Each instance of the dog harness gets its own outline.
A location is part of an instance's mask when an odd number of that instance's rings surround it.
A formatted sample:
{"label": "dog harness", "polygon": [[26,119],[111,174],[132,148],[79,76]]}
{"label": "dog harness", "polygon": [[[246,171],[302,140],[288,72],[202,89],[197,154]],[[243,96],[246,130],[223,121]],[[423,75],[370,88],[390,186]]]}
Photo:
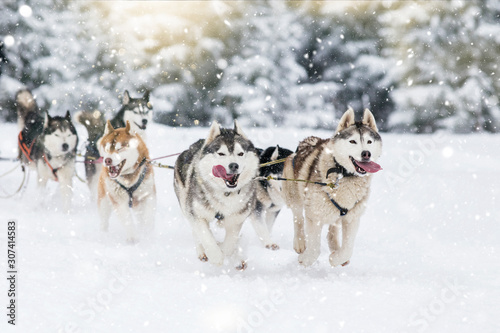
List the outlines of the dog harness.
{"label": "dog harness", "polygon": [[[133,186],[129,187],[127,187],[122,184],[115,179],[114,181],[123,189],[126,191],[129,196],[129,207],[132,208],[133,204],[133,195],[134,191],[136,191],[142,183],[145,177],[147,170],[147,165],[146,165],[141,173],[138,180]],[[145,164],[146,162],[146,158],[144,158],[141,162],[138,167],[139,168]]]}
{"label": "dog harness", "polygon": [[32,149],[35,143],[36,139],[34,139],[28,147],[28,145],[25,139],[23,138],[22,131],[19,134],[18,139],[18,143],[19,147],[24,155],[28,160],[29,162],[33,162],[33,161],[30,156],[31,154]]}
{"label": "dog harness", "polygon": [[46,156],[46,154],[43,154],[43,158],[48,167],[51,169],[52,173],[55,178],[56,181],[58,181],[57,171],[61,168],[58,168],[54,169],[49,162],[49,161]]}

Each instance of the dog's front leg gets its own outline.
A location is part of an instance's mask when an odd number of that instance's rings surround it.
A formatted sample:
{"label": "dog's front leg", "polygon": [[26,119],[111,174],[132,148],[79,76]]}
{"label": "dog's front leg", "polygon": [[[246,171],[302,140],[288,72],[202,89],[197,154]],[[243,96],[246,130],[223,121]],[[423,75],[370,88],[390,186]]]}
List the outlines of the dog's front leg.
{"label": "dog's front leg", "polygon": [[101,224],[101,230],[105,232],[107,232],[109,227],[109,221],[112,210],[112,205],[110,199],[106,196],[99,196],[98,205],[98,211],[100,216]]}
{"label": "dog's front leg", "polygon": [[[206,256],[211,263],[219,266],[223,264],[224,260],[224,255],[222,251],[218,245],[209,227],[209,222],[203,219],[198,219],[193,217],[190,220],[193,230],[195,237],[199,242],[204,250]],[[197,243],[197,249],[200,249],[200,247]],[[200,253],[198,253],[201,260],[203,258],[200,257]]]}
{"label": "dog's front leg", "polygon": [[332,266],[344,265],[348,264],[353,252],[355,238],[359,227],[360,221],[360,217],[349,218],[347,215],[342,218],[342,244],[339,250],[333,251],[330,255],[329,259]]}
{"label": "dog's front leg", "polygon": [[60,191],[62,198],[64,212],[68,213],[70,212],[73,194],[72,181],[71,177],[68,178],[64,177],[60,177],[59,184]]}
{"label": "dog's front leg", "polygon": [[221,248],[224,254],[229,257],[233,255],[235,251],[238,244],[239,239],[239,235],[243,222],[240,220],[235,219],[225,218],[224,225],[226,234],[224,240],[221,245]]}
{"label": "dog's front leg", "polygon": [[147,233],[151,233],[154,229],[155,222],[156,206],[156,198],[152,195],[144,200],[137,209],[136,214],[137,219],[143,232]]}
{"label": "dog's front leg", "polygon": [[302,265],[306,266],[310,266],[316,261],[319,256],[320,252],[322,224],[318,218],[313,215],[311,217],[306,211],[306,248],[304,252],[299,255],[298,260]]}
{"label": "dog's front leg", "polygon": [[129,243],[133,244],[137,242],[133,220],[132,216],[131,211],[127,204],[122,203],[120,204],[116,203],[118,204],[114,204],[114,208],[117,214],[119,220],[123,223],[127,237],[126,241]]}
{"label": "dog's front leg", "polygon": [[47,195],[46,190],[46,185],[48,181],[48,176],[47,176],[42,162],[38,162],[37,169],[37,190],[38,194],[36,199],[35,200],[35,201],[40,208],[45,208],[45,200],[44,200]]}
{"label": "dog's front leg", "polygon": [[305,237],[304,226],[303,207],[293,206],[292,207],[293,218],[294,226],[294,238],[293,242],[294,250],[299,254],[303,253],[306,248],[306,242]]}

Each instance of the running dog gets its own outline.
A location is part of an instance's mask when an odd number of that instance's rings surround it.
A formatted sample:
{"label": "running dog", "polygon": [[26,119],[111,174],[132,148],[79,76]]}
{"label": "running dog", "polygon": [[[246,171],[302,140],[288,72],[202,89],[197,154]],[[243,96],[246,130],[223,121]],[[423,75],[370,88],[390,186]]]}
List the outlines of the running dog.
{"label": "running dog", "polygon": [[97,187],[100,168],[96,167],[101,161],[99,151],[97,146],[97,142],[103,135],[106,123],[103,113],[97,110],[92,111],[80,111],[76,113],[74,117],[76,121],[84,126],[88,133],[85,156],[85,171],[87,183],[91,194],[92,199],[95,199],[97,192]]}
{"label": "running dog", "polygon": [[[68,110],[64,117],[59,116],[51,117],[47,112],[43,118],[40,114],[33,96],[28,90],[22,90],[16,94],[16,102],[18,110],[18,118],[22,129],[19,135],[18,140],[20,152],[20,158],[24,165],[28,165],[33,169],[37,169],[38,181],[38,186],[42,192],[49,178],[58,182],[63,203],[63,208],[66,212],[70,209],[73,192],[72,191],[72,178],[75,173],[75,166],[76,152],[78,141],[78,137]],[[41,193],[40,198],[45,197]]]}
{"label": "running dog", "polygon": [[142,98],[131,98],[129,92],[125,90],[122,100],[122,107],[111,121],[111,125],[115,128],[120,128],[125,127],[127,120],[130,124],[131,130],[141,136],[143,140],[146,140],[146,131],[148,124],[150,124],[153,118],[153,109],[151,103],[149,102],[150,92],[146,91]]}
{"label": "running dog", "polygon": [[141,136],[132,131],[130,124],[127,120],[125,128],[114,129],[108,120],[103,137],[99,141],[98,146],[103,162],[98,185],[98,209],[101,220],[101,230],[108,231],[110,215],[114,209],[120,221],[124,224],[128,242],[135,243],[137,238],[132,212],[134,212],[141,227],[147,232],[154,227],[154,217],[156,209],[156,193],[153,169],[149,162],[149,152]]}
{"label": "running dog", "polygon": [[[219,124],[214,121],[209,131],[208,138],[200,140],[193,144],[178,157],[175,166],[174,187],[181,209],[191,225],[196,246],[198,257],[201,261],[209,261],[215,265],[222,265],[226,257],[237,260],[237,269],[242,270],[246,268],[246,262],[240,258],[237,252],[240,231],[243,223],[255,208],[256,202],[256,182],[254,178],[258,175],[259,167],[259,158],[253,144],[245,135],[235,120],[233,129],[220,128]],[[224,228],[226,232],[224,241],[219,245],[208,224],[216,218]]]}
{"label": "running dog", "polygon": [[[310,137],[300,142],[296,152],[288,157],[285,163],[284,177],[304,180],[308,182],[286,181],[283,186],[286,204],[293,211],[294,227],[294,249],[299,255],[298,261],[303,265],[308,266],[314,263],[320,254],[321,233],[323,225],[329,225],[327,238],[330,251],[329,261],[332,266],[346,265],[352,256],[355,237],[359,226],[361,216],[365,209],[370,189],[371,175],[382,168],[375,162],[381,154],[382,142],[373,115],[369,110],[365,110],[362,121],[355,121],[354,111],[350,108],[341,118],[333,138],[325,139]],[[304,212],[306,225],[304,231]]]}
{"label": "running dog", "polygon": [[[280,248],[276,243],[272,241],[270,234],[275,221],[281,209],[285,204],[282,194],[282,181],[273,179],[268,179],[264,180],[259,180],[256,191],[257,195],[257,200],[256,207],[251,217],[252,224],[259,238],[265,247],[272,250],[276,250]],[[276,178],[282,177],[284,167],[284,163],[279,161],[284,159],[293,153],[292,151],[281,147],[277,146],[268,148],[260,152],[260,176],[265,178],[271,177]]]}

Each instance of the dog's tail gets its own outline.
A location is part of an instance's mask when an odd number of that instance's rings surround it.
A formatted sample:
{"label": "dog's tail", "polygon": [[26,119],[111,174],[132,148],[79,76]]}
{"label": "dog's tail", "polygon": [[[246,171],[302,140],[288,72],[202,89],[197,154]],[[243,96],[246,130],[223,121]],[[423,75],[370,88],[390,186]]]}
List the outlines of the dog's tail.
{"label": "dog's tail", "polygon": [[27,114],[31,112],[38,112],[38,107],[35,99],[32,94],[30,90],[26,89],[20,89],[16,94],[16,105],[18,116],[19,116],[23,119],[25,119]]}
{"label": "dog's tail", "polygon": [[74,119],[79,123],[83,125],[87,130],[90,141],[95,141],[101,137],[104,132],[106,121],[103,113],[97,110],[92,111],[79,111],[74,115]]}

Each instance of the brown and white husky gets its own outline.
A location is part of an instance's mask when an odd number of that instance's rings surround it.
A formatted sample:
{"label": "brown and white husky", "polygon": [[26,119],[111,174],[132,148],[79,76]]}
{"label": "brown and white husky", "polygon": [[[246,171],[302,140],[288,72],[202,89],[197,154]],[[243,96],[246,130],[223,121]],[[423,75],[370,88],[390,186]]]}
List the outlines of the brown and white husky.
{"label": "brown and white husky", "polygon": [[[333,138],[325,139],[311,136],[300,142],[296,152],[287,158],[283,174],[284,178],[302,179],[309,182],[296,182],[288,181],[283,184],[286,203],[293,213],[295,230],[294,241],[294,249],[299,255],[299,262],[307,267],[315,262],[320,254],[321,232],[324,225],[329,225],[327,238],[331,253],[329,258],[331,266],[344,265],[348,263],[352,255],[355,237],[368,199],[372,174],[382,169],[376,162],[382,152],[382,142],[373,115],[369,110],[364,110],[363,121],[355,121],[354,111],[350,109],[343,114]],[[331,187],[317,184],[337,184]]]}
{"label": "brown and white husky", "polygon": [[131,131],[128,120],[125,128],[114,129],[108,120],[103,137],[99,141],[98,146],[100,154],[103,158],[103,165],[100,175],[98,186],[98,208],[101,220],[101,229],[107,232],[109,225],[109,219],[112,211],[115,211],[119,219],[124,224],[128,242],[135,242],[137,236],[132,212],[135,213],[136,220],[144,230],[151,230],[154,226],[154,219],[156,208],[156,193],[153,169],[149,162],[149,153],[145,143],[139,135]]}

